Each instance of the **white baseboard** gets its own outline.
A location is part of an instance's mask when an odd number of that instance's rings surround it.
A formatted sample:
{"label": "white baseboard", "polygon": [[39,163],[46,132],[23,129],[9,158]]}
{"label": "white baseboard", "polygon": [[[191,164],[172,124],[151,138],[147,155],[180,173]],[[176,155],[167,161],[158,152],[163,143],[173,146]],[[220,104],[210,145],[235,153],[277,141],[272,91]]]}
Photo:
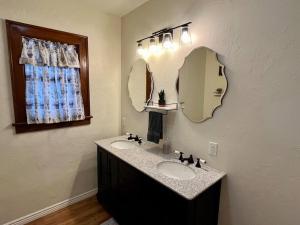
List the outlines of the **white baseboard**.
{"label": "white baseboard", "polygon": [[45,208],[35,212],[22,217],[7,223],[3,224],[4,225],[23,225],[33,221],[49,214],[64,208],[80,201],[96,195],[98,190],[96,189],[94,189],[87,192],[71,198],[58,203]]}

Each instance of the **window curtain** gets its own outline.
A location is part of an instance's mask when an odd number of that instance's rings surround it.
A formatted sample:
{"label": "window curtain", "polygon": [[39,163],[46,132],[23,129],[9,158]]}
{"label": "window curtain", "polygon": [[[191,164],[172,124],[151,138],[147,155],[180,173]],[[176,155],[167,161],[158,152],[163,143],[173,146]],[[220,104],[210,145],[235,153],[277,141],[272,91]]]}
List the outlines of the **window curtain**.
{"label": "window curtain", "polygon": [[22,39],[23,47],[21,56],[19,60],[19,64],[25,64],[26,89],[26,107],[27,123],[30,124],[53,123],[81,120],[85,119],[84,108],[81,91],[79,61],[75,46],[36,39],[32,39],[23,37]]}

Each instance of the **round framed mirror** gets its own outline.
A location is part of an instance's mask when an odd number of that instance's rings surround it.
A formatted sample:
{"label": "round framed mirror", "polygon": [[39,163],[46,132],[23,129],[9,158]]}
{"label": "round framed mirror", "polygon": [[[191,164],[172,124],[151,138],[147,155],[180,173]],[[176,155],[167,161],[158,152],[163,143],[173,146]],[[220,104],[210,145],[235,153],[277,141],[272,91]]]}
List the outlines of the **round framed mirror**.
{"label": "round framed mirror", "polygon": [[202,122],[212,117],[215,110],[218,107],[222,104],[222,100],[227,88],[227,80],[224,71],[224,66],[218,61],[216,52],[213,51],[205,47],[200,47],[195,49],[186,57],[183,65],[179,70],[178,81],[177,79],[176,87],[181,108],[185,116],[193,122]]}
{"label": "round framed mirror", "polygon": [[150,72],[149,65],[142,59],[138,59],[134,64],[131,69],[128,82],[128,86],[129,96],[131,100],[133,107],[139,112],[140,112],[144,111],[145,107],[146,104],[151,100],[152,96],[153,86],[154,86],[153,82],[152,73]]}

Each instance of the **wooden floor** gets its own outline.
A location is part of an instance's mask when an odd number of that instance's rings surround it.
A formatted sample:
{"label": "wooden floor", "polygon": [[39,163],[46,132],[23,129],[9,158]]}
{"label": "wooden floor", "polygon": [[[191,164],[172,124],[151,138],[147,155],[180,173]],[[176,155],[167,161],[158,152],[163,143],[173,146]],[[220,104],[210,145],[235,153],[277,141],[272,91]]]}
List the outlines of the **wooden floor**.
{"label": "wooden floor", "polygon": [[65,208],[58,211],[36,220],[27,224],[28,225],[99,225],[103,222],[107,220],[111,217],[97,201],[96,197],[92,197],[82,201]]}

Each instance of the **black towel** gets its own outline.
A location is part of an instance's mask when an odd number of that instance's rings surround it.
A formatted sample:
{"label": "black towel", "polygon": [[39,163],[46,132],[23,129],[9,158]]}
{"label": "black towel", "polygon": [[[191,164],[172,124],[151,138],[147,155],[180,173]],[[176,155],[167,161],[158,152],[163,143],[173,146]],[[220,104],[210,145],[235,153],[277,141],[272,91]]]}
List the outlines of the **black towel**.
{"label": "black towel", "polygon": [[150,111],[149,114],[149,120],[148,129],[147,140],[155,143],[159,143],[159,140],[163,138],[163,117],[162,113]]}

